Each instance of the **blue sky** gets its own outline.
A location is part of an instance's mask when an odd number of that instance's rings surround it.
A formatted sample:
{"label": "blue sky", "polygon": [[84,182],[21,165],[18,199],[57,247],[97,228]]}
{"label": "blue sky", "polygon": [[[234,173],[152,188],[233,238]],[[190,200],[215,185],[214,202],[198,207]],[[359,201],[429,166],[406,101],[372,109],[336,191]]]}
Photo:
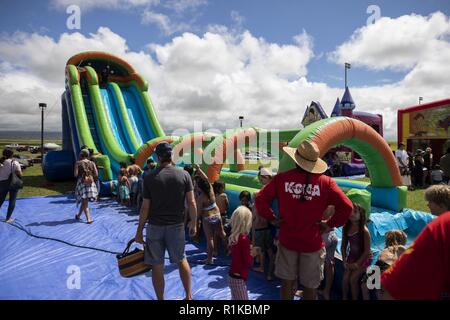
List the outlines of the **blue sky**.
{"label": "blue sky", "polygon": [[[241,1],[231,0],[215,0],[178,15],[169,9],[162,7],[158,11],[169,16],[173,14],[178,23],[194,21],[192,28],[166,35],[154,24],[142,25],[139,16],[142,11],[142,7],[119,10],[103,8],[95,8],[86,11],[82,10],[82,28],[79,32],[86,34],[94,32],[101,26],[107,26],[126,39],[130,49],[141,50],[150,42],[163,43],[186,30],[200,35],[206,31],[209,25],[216,24],[232,27],[236,24],[231,17],[231,11],[237,11],[244,20],[241,27],[248,30],[256,37],[262,37],[268,41],[283,44],[291,43],[294,36],[303,30],[313,37],[315,58],[310,62],[308,70],[310,80],[325,82],[334,87],[343,86],[343,66],[327,61],[325,54],[334,50],[336,46],[347,40],[356,29],[366,24],[367,20],[372,13],[367,13],[367,8],[372,4],[380,7],[381,15],[394,18],[406,14],[414,13],[428,15],[436,11],[442,11],[448,15],[450,11],[450,2],[441,0],[415,1],[411,0],[381,1],[370,0],[336,1],[327,1],[323,0],[307,1],[292,0],[288,1],[250,0]],[[11,33],[16,31],[37,32],[56,38],[63,32],[68,32],[66,25],[67,14],[63,10],[52,7],[48,1],[7,0],[3,5],[0,23],[0,30]],[[369,71],[365,68],[354,68],[349,73],[349,85],[362,86],[396,81],[404,76],[406,72],[378,71]]]}
{"label": "blue sky", "polygon": [[[30,128],[39,127],[27,107],[35,96],[56,102],[64,85],[62,81],[64,64],[75,51],[99,49],[119,54],[135,66],[153,86],[150,94],[157,108],[166,110],[158,115],[163,124],[172,127],[180,126],[184,121],[178,114],[180,110],[188,110],[216,126],[236,126],[234,118],[226,114],[247,109],[247,117],[253,116],[254,123],[261,126],[290,127],[298,125],[304,107],[312,100],[320,100],[326,112],[330,112],[336,98],[342,96],[344,84],[344,61],[350,62],[349,83],[359,111],[371,111],[384,114],[387,136],[396,136],[396,109],[414,104],[419,96],[424,96],[424,101],[447,98],[450,91],[448,51],[450,47],[450,0],[401,1],[334,1],[202,0],[53,0],[45,1],[7,0],[2,2],[0,17],[0,95],[14,97],[25,90],[32,90],[32,94],[18,100],[19,107],[0,101],[0,127],[11,129],[18,126],[9,117],[10,108],[20,119],[19,123],[30,123]],[[65,24],[69,16],[65,10],[71,3],[81,6],[81,30],[69,30]],[[367,20],[374,12],[366,13],[370,5],[379,6],[381,17],[375,23],[368,25]],[[216,109],[223,109],[222,121],[214,120],[216,115],[203,112],[207,104]],[[280,114],[280,109],[296,112],[295,116],[270,120]],[[59,110],[57,105],[52,116],[55,130],[59,130]],[[2,86],[2,83],[10,83],[11,79],[22,84],[18,87]],[[76,49],[71,48],[71,42],[77,43]],[[221,68],[217,61],[225,63]]]}

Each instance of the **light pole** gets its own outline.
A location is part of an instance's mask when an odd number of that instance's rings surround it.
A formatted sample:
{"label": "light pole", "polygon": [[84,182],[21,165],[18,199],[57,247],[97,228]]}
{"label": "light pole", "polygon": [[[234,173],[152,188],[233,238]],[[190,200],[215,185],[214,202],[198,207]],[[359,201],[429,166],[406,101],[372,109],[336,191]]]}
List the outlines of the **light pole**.
{"label": "light pole", "polygon": [[39,103],[39,107],[41,110],[41,158],[42,156],[41,162],[43,165],[44,155],[44,146],[43,148],[44,142],[44,110],[46,109],[47,105],[46,103]]}
{"label": "light pole", "polygon": [[423,100],[423,97],[419,97],[419,106]]}
{"label": "light pole", "polygon": [[351,64],[349,63],[345,63],[345,88],[347,88],[347,69],[350,69],[351,68]]}
{"label": "light pole", "polygon": [[240,127],[242,128],[244,117],[245,116],[239,116],[240,123]]}

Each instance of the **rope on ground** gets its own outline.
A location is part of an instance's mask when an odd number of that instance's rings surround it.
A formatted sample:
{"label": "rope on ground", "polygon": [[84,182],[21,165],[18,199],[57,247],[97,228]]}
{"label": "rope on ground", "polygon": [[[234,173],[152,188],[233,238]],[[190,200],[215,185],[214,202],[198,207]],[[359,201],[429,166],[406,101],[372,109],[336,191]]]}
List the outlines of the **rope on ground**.
{"label": "rope on ground", "polygon": [[121,252],[116,252],[104,249],[86,246],[78,245],[65,241],[60,239],[42,236],[36,235],[27,230],[22,226],[15,223],[7,223],[10,225],[22,231],[23,231],[29,236],[40,239],[54,241],[65,244],[66,245],[83,249],[86,249],[98,251],[106,253],[114,254],[115,255],[123,253]]}
{"label": "rope on ground", "polygon": [[[122,254],[122,252],[116,252],[104,249],[94,247],[79,245],[74,244],[60,239],[49,237],[36,235],[27,230],[22,226],[15,223],[6,223],[5,221],[1,221],[20,230],[26,233],[28,236],[39,239],[53,241],[61,243],[69,246],[78,248],[92,250],[107,253],[115,255]],[[187,261],[191,264],[200,265],[209,265],[202,262],[194,260],[189,260]],[[210,264],[210,266],[217,266],[226,267],[230,266],[229,264],[221,263],[212,263],[214,264]],[[165,261],[170,259],[165,257]]]}

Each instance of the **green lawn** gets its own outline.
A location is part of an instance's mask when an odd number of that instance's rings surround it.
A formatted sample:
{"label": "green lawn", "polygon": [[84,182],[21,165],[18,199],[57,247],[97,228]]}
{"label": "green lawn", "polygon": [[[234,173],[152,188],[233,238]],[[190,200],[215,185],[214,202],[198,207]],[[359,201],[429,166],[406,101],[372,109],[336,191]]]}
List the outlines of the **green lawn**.
{"label": "green lawn", "polygon": [[69,193],[74,191],[75,183],[74,181],[64,182],[48,182],[43,175],[41,165],[36,163],[34,166],[26,168],[23,172],[24,188],[19,192],[18,197],[22,198],[27,197],[38,196],[59,195]]}
{"label": "green lawn", "polygon": [[[23,170],[24,188],[19,191],[18,197],[20,198],[38,196],[59,195],[68,193],[74,191],[74,181],[64,182],[48,182],[43,175],[41,164],[34,164],[34,165]],[[12,143],[16,143],[20,145],[40,145],[40,140],[32,140],[28,141],[9,139],[0,139],[0,151],[3,151],[5,145]],[[32,157],[36,157],[41,154],[33,154],[29,152],[17,152],[20,154],[28,155]],[[54,142],[60,144],[61,141]]]}

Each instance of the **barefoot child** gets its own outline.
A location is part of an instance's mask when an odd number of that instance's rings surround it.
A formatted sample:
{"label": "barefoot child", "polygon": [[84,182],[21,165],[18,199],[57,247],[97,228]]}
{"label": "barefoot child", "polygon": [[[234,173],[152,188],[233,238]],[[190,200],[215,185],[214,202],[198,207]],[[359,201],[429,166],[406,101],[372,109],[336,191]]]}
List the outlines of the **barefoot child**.
{"label": "barefoot child", "polygon": [[[375,265],[379,267],[381,272],[385,271],[400,258],[400,257],[406,250],[407,235],[403,231],[399,230],[389,230],[385,235],[385,248],[380,254],[375,264]],[[361,287],[362,292],[364,300],[370,300],[370,295],[369,290],[367,286],[367,280],[362,282]],[[379,289],[381,290],[377,290],[377,297],[380,301],[383,294],[383,289]]]}
{"label": "barefoot child", "polygon": [[[254,269],[254,271],[265,273],[265,256],[267,255],[269,262],[267,276],[267,280],[269,281],[273,280],[273,276],[275,256],[273,251],[274,241],[269,221],[260,216],[257,212],[256,207],[253,207],[252,214],[253,212],[252,235],[252,244],[257,247],[261,248],[260,254],[258,257],[259,263],[259,267]],[[264,186],[271,181],[272,177],[272,172],[264,167],[261,167],[258,174],[258,178],[260,183]]]}
{"label": "barefoot child", "polygon": [[231,265],[230,267],[228,281],[231,292],[231,300],[248,300],[248,295],[246,282],[247,282],[249,271],[253,263],[253,258],[257,253],[257,248],[252,248],[249,236],[252,224],[252,213],[246,206],[240,206],[232,213],[231,221],[232,231],[229,239],[231,255]]}
{"label": "barefoot child", "polygon": [[[326,253],[324,267],[324,278],[325,282],[324,287],[322,294],[324,300],[330,300],[331,291],[334,279],[335,271],[334,264],[334,257],[337,246],[338,240],[336,235],[335,228],[331,229],[322,234],[322,239],[324,240],[325,244]],[[328,220],[334,215],[335,211],[335,206],[328,206],[323,215],[324,222]]]}
{"label": "barefoot child", "polygon": [[[217,207],[219,208],[220,213],[222,221],[222,226],[225,228],[227,216],[227,212],[229,208],[229,202],[227,194],[225,192],[225,183],[221,181],[216,181],[213,185],[213,189],[215,194]],[[217,235],[215,235],[214,242],[214,256],[217,256],[219,251],[219,246],[221,238]],[[224,250],[227,251],[227,246],[226,241],[222,244],[224,245]]]}
{"label": "barefoot child", "polygon": [[227,217],[227,212],[229,208],[229,202],[227,194],[225,192],[225,183],[221,181],[218,181],[214,182],[213,187],[216,199],[216,202],[221,214],[223,224],[225,224],[225,220]]}
{"label": "barefoot child", "polygon": [[223,227],[219,209],[217,205],[212,185],[209,183],[208,178],[198,165],[195,165],[196,186],[200,193],[196,200],[197,204],[198,216],[202,217],[202,223],[207,245],[207,257],[204,264],[213,264],[214,244],[214,240],[215,234],[225,241],[226,236]]}
{"label": "barefoot child", "polygon": [[119,194],[120,200],[122,205],[124,205],[128,206],[130,201],[130,186],[129,181],[127,175],[126,169],[121,169],[120,176],[121,176],[119,186]]}
{"label": "barefoot child", "polygon": [[243,190],[239,195],[240,205],[246,206],[248,209],[252,210],[253,205],[252,202],[252,197],[249,191]]}
{"label": "barefoot child", "polygon": [[366,225],[366,216],[365,209],[360,205],[356,203],[353,203],[353,212],[348,221],[343,228],[342,235],[342,245],[341,250],[343,258],[344,268],[345,269],[343,279],[343,299],[347,301],[349,290],[351,293],[351,298],[356,301],[359,297],[360,289],[360,281],[371,261],[371,255],[370,246],[371,240],[370,233]]}
{"label": "barefoot child", "polygon": [[117,200],[120,204],[121,203],[120,190],[120,189],[122,178],[125,175],[127,175],[127,167],[126,163],[122,162],[120,162],[120,167],[119,172],[117,178],[117,183],[116,190]]}

